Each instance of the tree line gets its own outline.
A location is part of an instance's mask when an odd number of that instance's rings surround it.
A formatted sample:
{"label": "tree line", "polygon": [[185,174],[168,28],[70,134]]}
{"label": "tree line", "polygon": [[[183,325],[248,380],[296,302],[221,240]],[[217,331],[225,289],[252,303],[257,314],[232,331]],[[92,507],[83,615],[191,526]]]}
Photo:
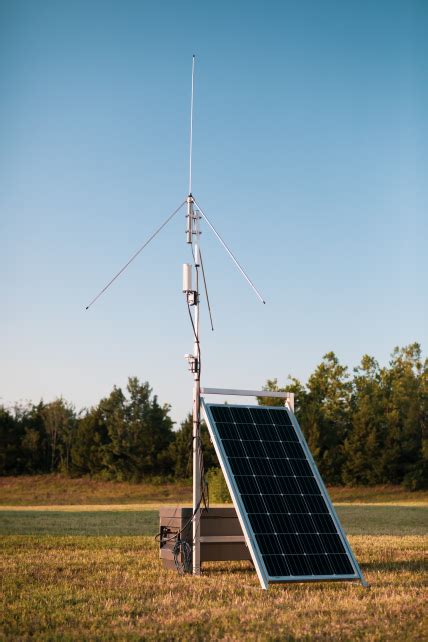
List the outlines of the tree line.
{"label": "tree line", "polygon": [[[268,380],[265,390],[286,390],[296,392],[295,412],[324,480],[330,484],[368,485],[388,483],[402,484],[411,489],[428,487],[428,359],[422,360],[420,345],[416,343],[393,351],[389,364],[382,368],[373,357],[365,355],[351,374],[333,352],[328,352],[304,384],[292,376],[285,388],[280,388],[276,379]],[[183,479],[191,477],[192,419],[190,414],[175,431],[168,404],[160,405],[148,382],[142,383],[135,377],[130,377],[125,392],[115,386],[110,395],[88,410],[77,412],[72,404],[61,398],[49,403],[17,405],[13,408],[0,407],[0,475],[60,472],[72,476],[88,475],[111,480],[141,481],[154,478]],[[205,426],[202,426],[202,439],[206,472],[215,469],[218,463]],[[259,404],[278,405],[279,399],[260,398]]]}
{"label": "tree line", "polygon": [[[422,360],[421,348],[418,342],[402,348],[395,348],[387,367],[381,367],[373,357],[365,355],[351,377],[348,368],[340,364],[336,354],[328,352],[304,385],[295,378],[290,378],[290,385],[282,389],[295,392],[296,398],[295,412],[323,478],[328,484],[370,485],[390,483],[403,485],[410,489],[426,488],[428,484],[428,359]],[[267,382],[265,390],[280,390],[276,379]],[[264,399],[259,402],[268,405],[278,405],[278,399]]]}
{"label": "tree line", "polygon": [[[135,482],[156,477],[161,478],[187,478],[191,476],[192,416],[188,416],[175,432],[168,404],[160,405],[148,382],[141,383],[137,377],[130,377],[125,391],[115,386],[109,395],[89,410],[77,412],[72,404],[62,398],[49,403],[41,401],[37,404],[18,404],[13,408],[0,407],[0,475],[32,474],[58,472],[72,476],[90,476],[110,480]],[[203,425],[202,438],[208,468],[215,467],[216,461],[206,427]]]}

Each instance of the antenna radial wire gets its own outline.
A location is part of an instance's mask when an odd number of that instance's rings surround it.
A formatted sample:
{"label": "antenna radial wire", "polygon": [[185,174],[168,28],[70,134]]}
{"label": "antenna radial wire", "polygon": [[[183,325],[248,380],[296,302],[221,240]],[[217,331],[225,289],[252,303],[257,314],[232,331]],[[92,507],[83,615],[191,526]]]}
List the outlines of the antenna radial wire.
{"label": "antenna radial wire", "polygon": [[253,290],[260,301],[264,304],[266,303],[262,296],[254,284],[248,276],[236,258],[228,247],[225,242],[209,220],[206,215],[201,208],[198,202],[194,201],[198,208],[202,216],[215,235],[219,241],[231,258],[234,263]]}
{"label": "antenna radial wire", "polygon": [[119,271],[106,285],[94,298],[86,307],[87,311],[98,299],[113,283],[126,269],[130,264],[157,235],[169,222],[178,212],[184,205],[187,201],[183,201],[180,205],[162,224],[149,238],[131,257],[127,262]]}

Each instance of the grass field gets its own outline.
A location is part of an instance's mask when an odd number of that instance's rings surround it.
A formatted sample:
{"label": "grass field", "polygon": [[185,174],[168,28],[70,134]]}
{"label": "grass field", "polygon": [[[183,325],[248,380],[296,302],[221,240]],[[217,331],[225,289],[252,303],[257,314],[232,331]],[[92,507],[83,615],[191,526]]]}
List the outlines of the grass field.
{"label": "grass field", "polygon": [[[120,505],[124,488],[116,494],[107,487],[84,506],[70,503],[61,507],[56,494],[51,497],[55,506],[37,505],[40,488],[32,495],[28,487],[24,494],[33,509],[29,510],[15,489],[0,511],[0,640],[343,640],[427,640],[426,596],[427,580],[425,557],[428,526],[428,507],[422,494],[408,496],[390,488],[367,493],[367,505],[360,491],[350,491],[336,507],[370,587],[364,590],[358,583],[274,585],[267,592],[260,589],[256,574],[249,564],[237,562],[206,564],[202,577],[180,576],[161,567],[154,537],[158,524],[158,513],[153,507],[158,499],[142,488],[132,500],[138,505],[144,495],[146,507],[134,505],[128,500],[134,489],[129,490],[124,504]],[[115,508],[106,505],[106,496],[110,496]]]}
{"label": "grass field", "polygon": [[[79,511],[76,506],[72,511],[67,506],[66,510],[0,510],[0,535],[49,535],[62,536],[67,535],[90,536],[118,536],[135,535],[154,536],[158,531],[158,511],[153,509],[145,510],[91,510]],[[349,535],[422,535],[428,531],[428,507],[418,506],[404,506],[366,505],[336,505],[338,514]]]}

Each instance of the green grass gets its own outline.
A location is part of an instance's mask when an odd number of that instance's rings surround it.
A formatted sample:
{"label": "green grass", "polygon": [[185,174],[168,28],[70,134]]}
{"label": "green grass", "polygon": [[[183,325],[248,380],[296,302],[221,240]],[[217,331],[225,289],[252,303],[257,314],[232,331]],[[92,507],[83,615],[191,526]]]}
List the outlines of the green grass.
{"label": "green grass", "polygon": [[[7,510],[0,510],[0,535],[68,535],[91,536],[124,536],[135,535],[154,536],[158,531],[158,510],[122,511],[81,511]],[[346,532],[351,535],[425,535],[428,531],[428,506],[388,506],[338,505],[337,511],[342,524]]]}
{"label": "green grass", "polygon": [[428,532],[428,506],[376,506],[372,505],[366,506],[362,505],[352,506],[353,505],[342,506],[338,505],[336,508],[337,512],[346,533],[352,535],[392,535],[396,536],[419,535],[426,535]]}
{"label": "green grass", "polygon": [[83,512],[47,511],[23,511],[0,511],[0,535],[51,535],[106,536],[155,535],[159,529],[159,522],[158,511],[153,510],[141,511],[87,511]]}

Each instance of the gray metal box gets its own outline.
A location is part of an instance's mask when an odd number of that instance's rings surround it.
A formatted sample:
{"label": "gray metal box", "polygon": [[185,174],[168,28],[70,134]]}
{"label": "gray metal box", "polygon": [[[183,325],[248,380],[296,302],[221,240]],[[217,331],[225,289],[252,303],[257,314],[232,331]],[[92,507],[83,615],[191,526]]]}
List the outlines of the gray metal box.
{"label": "gray metal box", "polygon": [[[211,508],[201,513],[200,533],[201,563],[207,561],[251,560],[251,555],[246,545],[245,540],[235,509],[231,508]],[[175,543],[175,536],[183,529],[179,538],[192,544],[192,507],[162,507],[159,512],[160,516],[160,557],[165,568],[176,568],[172,551]]]}

